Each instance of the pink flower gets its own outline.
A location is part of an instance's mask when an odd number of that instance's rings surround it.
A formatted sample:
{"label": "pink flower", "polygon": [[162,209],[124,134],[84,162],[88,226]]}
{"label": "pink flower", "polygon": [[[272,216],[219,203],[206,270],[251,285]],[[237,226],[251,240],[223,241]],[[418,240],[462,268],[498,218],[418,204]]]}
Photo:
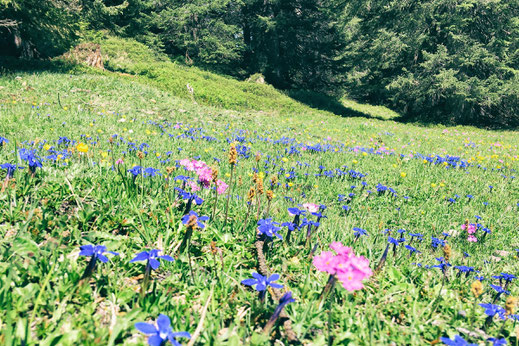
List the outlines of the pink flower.
{"label": "pink flower", "polygon": [[314,256],[313,261],[313,263],[317,270],[324,272],[334,275],[336,272],[335,264],[336,266],[335,256],[332,252],[328,251],[324,251],[318,256]]}
{"label": "pink flower", "polygon": [[369,262],[364,256],[356,256],[351,248],[345,246],[339,242],[334,242],[329,245],[337,254],[335,256],[332,252],[324,251],[318,256],[314,256],[313,263],[317,270],[329,273],[331,275],[336,275],[338,280],[342,283],[344,288],[349,291],[361,290],[364,286],[362,281],[370,277],[373,273],[369,266]]}
{"label": "pink flower", "polygon": [[119,159],[115,162],[117,166],[118,165],[124,164],[123,158],[122,160],[121,158]]}
{"label": "pink flower", "polygon": [[228,184],[227,184],[223,181],[222,180],[218,180],[217,183],[217,193],[220,195],[224,194],[228,188]]}
{"label": "pink flower", "polygon": [[475,236],[471,235],[469,235],[467,239],[469,242],[477,242],[478,240]]}
{"label": "pink flower", "polygon": [[337,273],[338,280],[342,283],[344,288],[350,292],[364,288],[362,281],[365,278],[363,274],[351,268]]}
{"label": "pink flower", "polygon": [[333,250],[340,256],[348,256],[351,254],[353,254],[353,250],[349,247],[343,246],[341,242],[333,242],[329,245],[332,250]]}
{"label": "pink flower", "polygon": [[476,225],[472,224],[471,223],[468,227],[467,233],[468,232],[470,234],[474,234],[476,231]]}
{"label": "pink flower", "polygon": [[183,166],[189,171],[193,171],[194,169],[192,161],[188,159],[183,159],[178,163]]}
{"label": "pink flower", "polygon": [[315,213],[319,211],[319,205],[312,203],[307,203],[303,204],[303,207],[311,213]]}
{"label": "pink flower", "polygon": [[200,190],[200,188],[194,181],[190,181],[187,183],[190,187],[192,192],[195,192]]}
{"label": "pink flower", "polygon": [[212,171],[210,167],[206,166],[202,168],[197,168],[195,167],[199,182],[206,188],[210,186],[212,178]]}
{"label": "pink flower", "polygon": [[202,161],[198,161],[194,160],[193,159],[192,164],[196,172],[197,171],[203,169],[207,167],[208,167],[206,163]]}

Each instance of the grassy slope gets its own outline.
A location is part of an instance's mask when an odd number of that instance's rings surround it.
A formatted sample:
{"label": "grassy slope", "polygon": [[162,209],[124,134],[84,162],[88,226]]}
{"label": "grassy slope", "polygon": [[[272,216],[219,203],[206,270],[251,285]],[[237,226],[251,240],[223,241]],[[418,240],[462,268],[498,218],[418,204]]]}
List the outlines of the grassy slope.
{"label": "grassy slope", "polygon": [[[0,78],[0,135],[11,140],[8,146],[0,150],[0,163],[18,161],[13,151],[15,144],[36,148],[41,156],[48,155],[45,143],[54,146],[61,135],[89,144],[89,159],[71,154],[65,167],[49,160],[33,179],[23,171],[16,172],[16,187],[0,195],[0,299],[0,343],[25,338],[25,325],[29,324],[31,342],[45,344],[143,343],[145,339],[133,329],[133,324],[165,313],[172,317],[174,329],[194,332],[211,285],[215,290],[200,342],[230,345],[249,341],[257,327],[262,325],[275,304],[269,300],[264,308],[255,302],[256,294],[238,284],[257,266],[251,247],[254,221],[240,234],[246,209],[243,199],[251,184],[250,179],[256,151],[270,156],[278,168],[259,166],[268,178],[281,167],[297,172],[293,187],[276,187],[271,215],[278,221],[290,221],[286,208],[294,205],[283,197],[293,197],[297,203],[313,202],[327,204],[327,216],[319,230],[320,250],[335,239],[352,245],[352,227],[365,228],[371,236],[355,243],[355,251],[367,257],[375,266],[387,243],[379,232],[386,228],[403,228],[424,234],[426,241],[413,244],[423,253],[411,259],[402,247],[394,259],[391,255],[381,275],[368,283],[366,289],[352,296],[339,286],[331,304],[334,338],[337,343],[372,344],[424,344],[441,336],[459,334],[458,327],[469,328],[473,302],[468,289],[471,279],[459,278],[452,272],[451,281],[444,286],[439,271],[419,269],[411,263],[436,264],[434,258],[443,255],[430,249],[430,239],[480,215],[485,226],[492,227],[493,234],[482,242],[468,244],[463,233],[449,240],[453,248],[452,263],[475,266],[486,278],[504,271],[515,273],[519,267],[512,251],[519,246],[517,235],[518,181],[509,178],[518,167],[518,133],[485,131],[467,127],[449,128],[425,128],[365,118],[343,118],[316,111],[285,98],[277,92],[245,105],[240,99],[248,94],[233,91],[236,100],[212,102],[211,96],[199,97],[197,103],[212,103],[218,107],[195,105],[183,91],[184,82],[161,83],[173,67],[156,64],[163,78],[127,77],[109,73],[99,74],[21,73]],[[124,187],[123,179],[110,169],[110,149],[118,159],[127,149],[126,145],[112,147],[105,139],[115,133],[132,142],[149,144],[142,166],[159,168],[161,172],[176,159],[198,156],[208,163],[221,158],[220,176],[228,181],[229,167],[225,164],[228,139],[243,137],[252,154],[249,159],[241,157],[236,174],[242,178],[231,204],[232,224],[223,227],[221,199],[216,217],[203,232],[195,234],[193,250],[195,278],[190,273],[187,256],[173,252],[184,233],[172,188],[159,179],[137,180],[138,191]],[[267,262],[298,300],[287,309],[298,337],[314,344],[326,344],[328,315],[314,306],[327,277],[309,269],[301,233],[295,244],[284,248],[278,240]],[[154,246],[178,258],[173,264],[164,264],[157,273],[155,293],[142,302],[137,301],[138,276],[143,266],[127,263],[136,252]],[[78,291],[75,285],[87,262],[78,256],[78,246],[96,242],[124,255],[98,267],[94,287]],[[447,169],[413,158],[417,154],[457,155],[487,168]],[[367,174],[368,187],[361,190],[360,181],[315,177],[320,164],[331,170],[344,166]],[[183,78],[208,96],[230,87],[231,82],[201,78],[195,86],[194,69],[189,69]],[[292,144],[332,145],[331,150],[316,154],[286,155]],[[365,193],[379,183],[395,188],[399,198]],[[224,270],[218,274],[219,260],[215,260],[208,246],[212,240],[223,252]],[[212,196],[203,192],[206,203],[195,209],[204,216],[212,213]],[[351,202],[337,202],[337,195],[351,192],[350,185],[358,185]],[[125,155],[126,169],[140,162],[133,153]],[[294,141],[276,144],[257,138],[288,138]],[[485,318],[479,306],[476,311],[476,326],[481,326]],[[493,294],[485,281],[487,291],[479,301],[491,302]],[[497,322],[486,331],[496,337],[502,325]],[[346,217],[341,211],[345,203],[353,208]],[[445,200],[457,194],[461,197],[452,205]],[[511,322],[504,327],[505,334],[511,334],[513,327]],[[267,105],[268,116],[260,110],[262,101]],[[508,287],[516,296],[519,292],[515,284]],[[202,140],[201,135],[214,137],[217,141]],[[279,112],[274,107],[278,101],[284,104]],[[297,162],[308,162],[309,168],[299,166]],[[464,197],[469,193],[475,197],[471,202]],[[178,122],[184,124],[178,130],[172,126]],[[464,260],[463,251],[473,256]],[[279,175],[282,183],[292,182]],[[243,111],[223,109],[223,105]]]}
{"label": "grassy slope", "polygon": [[[327,113],[313,109],[291,98],[269,85],[250,82],[243,82],[191,67],[172,62],[165,56],[155,53],[139,42],[108,36],[98,41],[101,45],[106,69],[130,75],[146,83],[151,84],[180,98],[193,100],[200,104],[235,110],[253,110],[271,113],[285,114],[302,113]],[[368,117],[387,119],[399,117],[396,113],[384,107],[376,107],[359,104],[350,100],[343,100],[342,105],[336,104],[334,109],[344,115],[364,115]],[[327,106],[332,100],[320,99],[316,102],[323,101],[323,106]],[[187,88],[188,83],[195,91],[192,96]]]}

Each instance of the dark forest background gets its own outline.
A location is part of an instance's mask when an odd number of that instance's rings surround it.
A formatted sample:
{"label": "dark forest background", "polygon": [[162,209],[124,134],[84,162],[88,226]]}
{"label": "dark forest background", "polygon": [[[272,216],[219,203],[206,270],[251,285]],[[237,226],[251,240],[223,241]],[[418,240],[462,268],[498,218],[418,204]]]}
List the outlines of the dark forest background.
{"label": "dark forest background", "polygon": [[100,31],[135,39],[179,62],[242,79],[260,72],[269,84],[293,94],[315,93],[338,99],[344,96],[363,102],[387,106],[401,113],[404,118],[420,121],[509,127],[519,125],[519,0],[428,0],[424,1],[404,0],[391,1],[373,0],[194,0],[188,1],[140,0],[0,0],[0,54],[15,56],[21,59],[46,59],[62,54],[79,42]]}

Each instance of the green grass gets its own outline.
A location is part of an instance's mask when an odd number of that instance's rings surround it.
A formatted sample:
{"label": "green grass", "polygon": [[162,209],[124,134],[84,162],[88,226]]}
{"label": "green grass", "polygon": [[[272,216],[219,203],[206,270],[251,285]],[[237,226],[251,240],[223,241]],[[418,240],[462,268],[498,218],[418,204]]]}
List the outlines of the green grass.
{"label": "green grass", "polygon": [[[42,345],[145,344],[147,339],[132,326],[137,322],[152,321],[162,312],[171,318],[173,330],[194,332],[200,321],[204,304],[213,292],[198,343],[221,345],[289,343],[279,321],[269,337],[261,337],[261,330],[277,304],[268,293],[265,303],[259,303],[256,292],[239,283],[259,269],[253,245],[256,220],[252,216],[245,224],[247,192],[252,185],[253,168],[264,174],[265,189],[272,189],[275,195],[268,215],[280,223],[293,220],[286,209],[307,202],[327,205],[326,217],[312,238],[317,254],[328,249],[330,242],[339,240],[367,258],[374,269],[388,243],[383,229],[403,229],[424,235],[424,242],[412,242],[421,253],[411,257],[402,245],[390,253],[382,271],[365,282],[365,288],[352,294],[339,285],[321,307],[318,299],[328,277],[312,268],[303,230],[295,232],[290,245],[276,238],[266,254],[268,267],[296,300],[285,308],[300,342],[324,346],[331,337],[334,344],[426,344],[441,337],[459,334],[476,344],[486,342],[479,332],[487,316],[472,302],[491,303],[496,295],[489,284],[499,284],[490,276],[505,272],[516,275],[519,265],[514,248],[518,248],[519,188],[515,177],[518,165],[518,132],[491,132],[469,127],[423,127],[362,117],[344,118],[304,106],[265,85],[252,85],[254,92],[236,91],[243,83],[214,76],[205,78],[206,72],[158,61],[151,64],[157,76],[140,73],[131,62],[120,71],[136,73],[138,77],[121,76],[113,72],[76,74],[49,72],[9,74],[0,78],[0,135],[10,141],[0,149],[0,162],[28,166],[18,155],[18,148],[35,149],[44,162],[33,177],[26,168],[16,171],[0,199],[0,343]],[[228,142],[238,140],[249,149],[250,157],[239,156],[229,211],[230,222],[224,223],[225,197],[218,197],[215,217],[194,234],[188,252],[177,250],[187,228],[180,221],[185,206],[173,189],[182,183],[166,179],[167,167],[175,167],[175,160],[196,157],[219,169],[219,177],[229,183]],[[449,281],[445,283],[440,270],[419,268],[413,264],[435,265],[443,249],[432,250],[431,236],[439,237],[455,229],[448,241],[452,248],[451,265],[471,265],[485,278],[483,295],[476,300],[469,291],[474,275],[458,277],[453,267],[448,269]],[[139,292],[144,264],[128,262],[138,252],[155,247],[176,258],[174,263],[164,262],[154,274],[149,293],[141,300]],[[79,281],[89,259],[78,256],[80,245],[101,244],[121,254],[107,263],[99,263],[90,282],[80,288]],[[458,156],[471,162],[472,167],[448,169],[417,158],[417,154]],[[478,230],[479,243],[470,243],[460,226],[467,219],[475,223],[475,215],[481,216],[481,223],[493,231],[485,237]],[[485,332],[488,336],[503,337],[515,344],[514,322],[495,319]],[[198,192],[205,202],[192,208],[201,215],[211,215],[215,196],[207,189]],[[338,169],[362,172],[367,186],[352,178],[329,177],[319,172]],[[138,165],[159,169],[162,176],[133,178],[126,170]],[[146,157],[140,160],[125,142],[146,143]],[[196,105],[181,90],[187,81],[195,88]],[[376,193],[377,183],[393,188],[398,196]],[[364,228],[370,235],[354,242],[353,227]],[[63,135],[76,142],[68,147],[58,146],[57,141]],[[76,148],[79,141],[88,145],[88,153],[80,155]],[[513,297],[519,294],[515,280],[507,288]],[[119,171],[111,169],[114,160],[124,159]],[[340,202],[337,195],[353,192],[355,196]],[[302,149],[320,144],[326,152]],[[178,167],[172,175],[191,174]],[[119,137],[111,145],[108,138],[116,133]],[[266,200],[263,194],[260,209],[265,212]],[[4,181],[7,172],[0,169],[0,181]],[[276,175],[281,185],[268,183]],[[352,210],[345,215],[342,206],[349,205]],[[210,95],[220,95],[221,101],[213,101]],[[446,199],[460,196],[452,205]],[[495,302],[504,307],[504,296]],[[284,176],[293,170],[295,179]]]}
{"label": "green grass", "polygon": [[[291,92],[287,94],[278,90],[267,84],[256,83],[254,78],[250,81],[241,81],[175,62],[170,61],[168,57],[153,51],[144,45],[135,41],[111,36],[101,35],[101,37],[92,41],[101,45],[104,64],[107,71],[122,73],[126,78],[139,80],[144,83],[153,85],[179,98],[190,100],[197,103],[225,109],[240,110],[252,110],[279,114],[310,113],[321,114],[326,112],[346,116],[363,116],[384,119],[391,119],[398,118],[398,114],[384,107],[359,104],[354,101],[345,99],[337,101],[325,96],[307,92]],[[190,93],[187,88],[188,83],[195,91]]]}

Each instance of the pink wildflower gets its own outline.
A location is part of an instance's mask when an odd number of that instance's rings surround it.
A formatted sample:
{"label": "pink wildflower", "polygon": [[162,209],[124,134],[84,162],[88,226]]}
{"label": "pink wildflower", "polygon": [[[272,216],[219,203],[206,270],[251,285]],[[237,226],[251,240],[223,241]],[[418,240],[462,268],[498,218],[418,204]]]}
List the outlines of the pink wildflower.
{"label": "pink wildflower", "polygon": [[180,165],[184,166],[188,171],[193,171],[194,169],[192,161],[188,159],[184,159],[179,161]]}
{"label": "pink wildflower", "polygon": [[190,187],[192,192],[195,192],[200,190],[200,188],[194,181],[190,181],[187,183]]}
{"label": "pink wildflower", "polygon": [[223,181],[222,180],[218,180],[217,183],[217,193],[220,195],[224,194],[228,188],[228,184],[227,184]]}
{"label": "pink wildflower", "polygon": [[303,204],[303,207],[311,213],[315,213],[319,211],[319,205],[312,203],[307,203]]}
{"label": "pink wildflower", "polygon": [[342,283],[344,288],[349,291],[361,290],[364,287],[362,281],[370,277],[373,273],[369,265],[369,261],[364,257],[355,255],[350,247],[345,246],[339,242],[334,242],[329,245],[337,254],[335,256],[332,252],[326,251],[322,252],[320,256],[314,256],[313,263],[317,270],[329,273],[331,275],[336,275],[337,279]]}
{"label": "pink wildflower", "polygon": [[335,256],[332,252],[328,251],[323,251],[319,256],[315,256],[313,259],[313,263],[317,270],[331,274],[335,274],[336,270],[335,265],[336,265]]}
{"label": "pink wildflower", "polygon": [[469,242],[476,242],[479,240],[473,235],[469,235],[467,239]]}

